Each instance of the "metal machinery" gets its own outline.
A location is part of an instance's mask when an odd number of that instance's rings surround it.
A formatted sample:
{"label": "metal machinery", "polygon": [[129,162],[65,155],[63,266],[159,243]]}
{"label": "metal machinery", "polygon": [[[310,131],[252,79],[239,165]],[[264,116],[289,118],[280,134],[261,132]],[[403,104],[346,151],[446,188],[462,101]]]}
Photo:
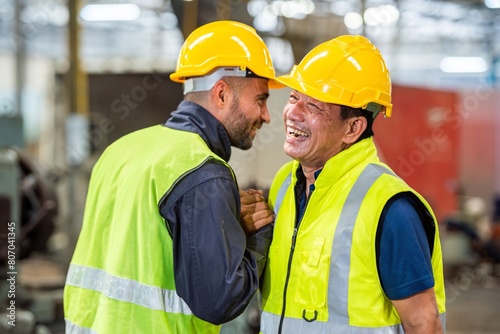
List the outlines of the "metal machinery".
{"label": "metal machinery", "polygon": [[37,292],[26,288],[22,282],[22,261],[37,253],[46,253],[48,241],[55,228],[54,218],[57,214],[57,202],[54,189],[44,179],[35,161],[23,152],[22,121],[21,117],[1,116],[0,121],[0,282],[0,303],[3,315],[0,319],[0,332],[12,332],[15,328],[15,333],[42,333],[42,326],[37,324],[37,317],[32,308],[37,297]]}

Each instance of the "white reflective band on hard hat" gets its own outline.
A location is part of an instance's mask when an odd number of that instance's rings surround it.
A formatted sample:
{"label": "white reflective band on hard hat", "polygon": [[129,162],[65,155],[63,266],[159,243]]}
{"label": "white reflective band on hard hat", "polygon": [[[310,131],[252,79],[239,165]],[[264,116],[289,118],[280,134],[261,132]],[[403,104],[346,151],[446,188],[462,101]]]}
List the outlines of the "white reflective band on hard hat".
{"label": "white reflective band on hard hat", "polygon": [[205,91],[209,91],[214,85],[218,81],[224,76],[241,77],[246,77],[247,71],[245,67],[221,67],[214,71],[210,74],[202,77],[196,77],[185,80],[184,85],[184,95],[192,92]]}

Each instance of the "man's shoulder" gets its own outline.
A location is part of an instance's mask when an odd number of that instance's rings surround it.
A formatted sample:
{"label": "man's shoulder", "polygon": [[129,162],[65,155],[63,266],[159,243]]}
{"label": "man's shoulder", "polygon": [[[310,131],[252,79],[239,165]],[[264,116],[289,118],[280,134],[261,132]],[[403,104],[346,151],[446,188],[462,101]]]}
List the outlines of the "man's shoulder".
{"label": "man's shoulder", "polygon": [[229,166],[217,159],[213,158],[208,160],[203,164],[197,168],[185,174],[177,181],[175,185],[169,193],[169,195],[164,197],[162,203],[167,206],[171,205],[180,198],[191,192],[199,190],[203,187],[203,192],[210,192],[217,191],[221,187],[225,187],[225,191],[232,186],[236,187],[232,172]]}

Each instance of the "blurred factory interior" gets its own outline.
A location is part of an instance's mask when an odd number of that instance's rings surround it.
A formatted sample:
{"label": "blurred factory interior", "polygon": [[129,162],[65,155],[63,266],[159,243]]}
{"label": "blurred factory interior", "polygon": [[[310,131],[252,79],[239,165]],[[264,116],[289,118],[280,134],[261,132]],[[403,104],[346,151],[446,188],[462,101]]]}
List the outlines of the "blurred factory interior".
{"label": "blurred factory interior", "polygon": [[[385,162],[426,198],[434,208],[440,222],[448,297],[448,333],[500,333],[500,277],[500,0],[170,0],[0,0],[0,264],[1,268],[0,301],[3,313],[9,297],[8,264],[15,264],[17,323],[14,333],[63,333],[62,292],[66,271],[81,224],[87,184],[93,164],[107,145],[121,136],[137,129],[165,121],[182,98],[181,85],[170,82],[168,75],[174,70],[178,52],[186,36],[199,25],[216,20],[229,19],[253,25],[267,43],[278,73],[285,73],[315,45],[342,34],[362,34],[378,46],[387,62],[393,81],[393,118],[375,121],[375,141]],[[250,185],[267,189],[277,169],[289,158],[282,152],[284,133],[280,114],[289,93],[286,89],[271,92],[269,104],[273,120],[263,127],[249,151],[234,151],[230,162],[243,189]],[[8,311],[0,320],[0,333],[9,333]],[[9,257],[10,244],[9,232],[15,232],[15,258]],[[225,333],[252,333],[241,328],[232,330],[228,328]]]}

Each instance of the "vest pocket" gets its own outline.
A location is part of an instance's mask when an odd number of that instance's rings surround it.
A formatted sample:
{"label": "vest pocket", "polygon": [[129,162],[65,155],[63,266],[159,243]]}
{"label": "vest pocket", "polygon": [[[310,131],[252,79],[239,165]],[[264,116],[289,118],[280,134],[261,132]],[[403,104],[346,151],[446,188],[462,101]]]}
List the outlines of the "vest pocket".
{"label": "vest pocket", "polygon": [[327,295],[328,279],[330,260],[330,253],[324,254],[322,253],[325,240],[324,238],[316,238],[312,245],[308,250],[299,252],[298,262],[300,270],[298,274],[298,279],[294,295],[295,302],[312,309],[325,307],[327,303]]}

